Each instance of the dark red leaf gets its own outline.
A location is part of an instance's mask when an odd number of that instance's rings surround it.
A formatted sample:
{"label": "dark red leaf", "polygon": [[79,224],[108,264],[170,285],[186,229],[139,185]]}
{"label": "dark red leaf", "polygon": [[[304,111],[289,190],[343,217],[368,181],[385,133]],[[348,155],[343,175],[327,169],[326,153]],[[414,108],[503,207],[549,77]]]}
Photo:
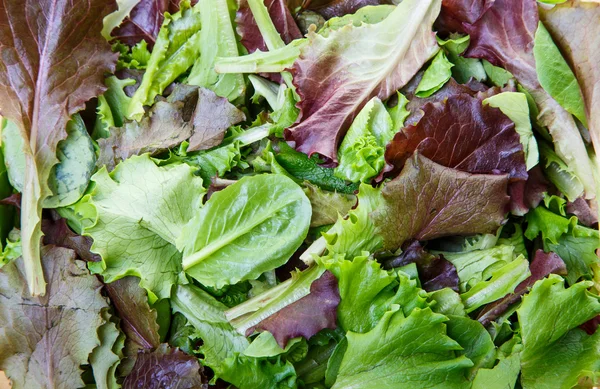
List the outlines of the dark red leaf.
{"label": "dark red leaf", "polygon": [[579,328],[583,329],[589,335],[593,335],[596,331],[598,327],[599,325],[600,327],[600,315],[592,319],[579,326]]}
{"label": "dark red leaf", "polygon": [[285,348],[290,339],[300,336],[309,339],[318,332],[325,328],[336,329],[337,310],[340,300],[337,279],[331,272],[327,271],[310,285],[310,293],[306,296],[275,313],[247,331],[247,336],[256,331],[271,331],[281,348]]}
{"label": "dark red leaf", "polygon": [[91,252],[91,248],[93,241],[90,237],[78,235],[69,228],[65,219],[61,218],[56,212],[52,211],[50,218],[44,218],[42,221],[42,230],[44,234],[43,241],[43,245],[53,245],[70,249],[74,251],[80,259],[87,261],[97,262],[101,261],[101,257],[97,254]]}
{"label": "dark red leaf", "polygon": [[578,198],[573,202],[568,202],[566,206],[566,210],[568,214],[574,215],[578,218],[579,222],[589,227],[595,226],[598,222],[598,213],[596,208],[597,206],[595,201],[591,201],[591,203],[582,198]]}
{"label": "dark red leaf", "polygon": [[386,261],[384,265],[387,268],[401,267],[412,263],[416,264],[423,289],[429,292],[441,289],[448,287],[458,292],[459,290],[458,286],[459,282],[457,271],[454,265],[442,256],[437,256],[430,253],[425,250],[418,241],[414,241],[399,256]]}
{"label": "dark red leaf", "polygon": [[483,325],[487,325],[505,312],[510,306],[519,301],[522,296],[538,281],[551,274],[566,274],[566,267],[564,262],[556,253],[552,252],[546,253],[542,250],[537,250],[533,259],[530,264],[530,269],[531,275],[516,287],[514,293],[509,294],[500,300],[486,306],[483,311],[479,314],[478,319]]}
{"label": "dark red leaf", "polygon": [[329,19],[333,17],[338,17],[354,13],[363,7],[373,5],[392,4],[392,0],[310,0],[305,2],[304,9],[312,10],[322,15],[324,18]]}
{"label": "dark red leaf", "polygon": [[21,194],[19,193],[15,193],[10,196],[1,200],[0,199],[0,204],[13,206],[14,207],[20,210],[21,208]]}
{"label": "dark red leaf", "polygon": [[385,151],[386,161],[398,170],[402,168],[407,159],[416,151],[440,165],[471,173],[507,173],[512,181],[525,180],[527,176],[523,150],[518,133],[514,129],[514,123],[498,109],[482,105],[481,100],[466,94],[448,96],[446,103],[428,103],[423,107],[424,117],[415,125],[406,127],[396,135]]}
{"label": "dark red leaf", "polygon": [[166,344],[162,344],[154,351],[144,351],[139,354],[132,372],[126,377],[123,383],[123,389],[136,389],[140,388],[149,389],[207,389],[208,385],[203,376],[203,368],[198,364],[198,359],[183,352],[176,348],[171,348]]}
{"label": "dark red leaf", "polygon": [[479,20],[483,15],[493,4],[495,0],[443,0],[440,15],[436,23],[436,27],[438,31],[451,32],[463,32],[462,22],[472,24]]}
{"label": "dark red leaf", "polygon": [[511,199],[511,212],[513,215],[522,216],[527,213],[530,209],[537,207],[544,198],[544,194],[550,191],[552,186],[550,182],[546,179],[540,166],[538,165],[528,171],[528,178],[526,182],[521,181],[510,183],[509,192]]}

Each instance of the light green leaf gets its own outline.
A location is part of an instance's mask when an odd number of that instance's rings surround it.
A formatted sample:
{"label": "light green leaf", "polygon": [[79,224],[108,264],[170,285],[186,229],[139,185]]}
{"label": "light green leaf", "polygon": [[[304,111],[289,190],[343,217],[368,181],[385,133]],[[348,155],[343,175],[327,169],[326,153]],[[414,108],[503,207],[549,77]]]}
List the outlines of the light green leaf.
{"label": "light green leaf", "polygon": [[236,353],[242,353],[249,345],[247,339],[236,331],[227,320],[224,313],[227,307],[199,288],[191,285],[179,285],[173,291],[171,298],[171,303],[174,311],[183,314],[195,329],[198,335],[203,341],[200,351],[203,355],[205,364],[218,372],[222,361]]}
{"label": "light green leaf", "polygon": [[112,41],[111,33],[115,28],[119,27],[122,23],[130,14],[133,9],[142,0],[117,0],[118,9],[112,13],[104,17],[103,22],[102,36],[108,41]]}
{"label": "light green leaf", "polygon": [[493,272],[491,278],[486,281],[481,281],[472,287],[468,292],[461,294],[462,299],[467,313],[469,313],[484,305],[497,300],[514,291],[517,285],[530,276],[529,263],[523,256],[519,256],[518,258]]}
{"label": "light green leaf", "polygon": [[294,338],[289,340],[284,350],[279,346],[273,335],[269,331],[264,331],[259,334],[243,352],[243,355],[255,358],[263,358],[274,357],[288,352],[295,345],[302,341],[302,337]]}
{"label": "light green leaf", "polygon": [[[8,234],[3,248],[0,252],[0,269],[4,266],[22,256],[21,237],[20,232],[17,228],[13,228]],[[12,225],[12,221],[10,218],[9,220]]]}
{"label": "light green leaf", "polygon": [[532,130],[529,111],[525,94],[516,92],[504,92],[483,100],[483,103],[499,109],[514,122],[516,131],[520,137],[520,141],[523,147],[527,169],[528,170],[535,166],[539,161],[539,153],[537,143]]}
{"label": "light green leaf", "polygon": [[513,349],[513,353],[505,357],[503,355],[497,365],[490,369],[486,368],[479,369],[473,381],[472,389],[501,389],[514,388],[521,368],[519,351],[522,345],[518,344]]}
{"label": "light green leaf", "polygon": [[547,177],[570,201],[574,201],[583,195],[584,187],[582,183],[578,177],[546,142],[542,141],[539,144],[539,149],[542,160],[545,162],[544,167],[544,172]]}
{"label": "light green leaf", "polygon": [[523,349],[521,353],[522,380],[523,388],[570,388],[577,384],[578,379],[584,370],[596,371],[600,370],[600,336],[598,332],[592,336],[587,335],[577,327],[600,313],[600,297],[590,294],[587,290],[593,282],[581,282],[565,289],[563,278],[551,274],[547,279],[537,281],[529,294],[524,297],[521,306],[517,311],[523,340]]}
{"label": "light green leaf", "polygon": [[394,107],[387,109],[390,115],[394,124],[394,131],[393,129],[394,134],[398,132],[404,126],[404,122],[406,118],[410,115],[410,111],[405,108],[409,101],[404,95],[399,92],[397,94],[398,103]]}
{"label": "light green leaf", "polygon": [[394,124],[386,108],[379,98],[375,97],[366,104],[353,121],[338,150],[339,165],[335,168],[335,176],[353,182],[367,182],[381,171],[385,165],[384,153],[385,147],[394,136]]}
{"label": "light green leaf", "polygon": [[96,183],[89,202],[95,209],[96,213],[94,224],[85,228],[83,233],[95,239],[91,250],[102,256],[103,262],[88,263],[92,272],[102,274],[107,283],[129,275],[134,275],[141,278],[141,286],[147,289],[152,300],[169,297],[171,285],[176,283],[178,274],[181,270],[181,255],[173,245],[180,235],[183,227],[198,210],[205,192],[200,178],[194,176],[192,167],[182,164],[157,167],[148,155],[133,157],[121,163],[110,174],[103,168],[91,178]]}
{"label": "light green leaf", "polygon": [[298,39],[291,42],[287,45],[281,48],[265,52],[257,51],[248,55],[237,57],[218,57],[215,61],[214,66],[215,72],[223,74],[248,73],[279,73],[291,67],[300,55],[301,49],[308,45],[308,39]]}
{"label": "light green leaf", "polygon": [[366,334],[347,333],[348,347],[343,358],[336,381],[331,389],[341,389],[345,388],[362,389],[378,388],[382,389],[413,388],[462,388],[469,387],[464,373],[474,364],[466,357],[455,355],[462,348],[459,344],[446,335],[446,317],[432,312],[430,308],[421,309],[415,308],[407,318],[398,307],[386,313],[375,328]]}
{"label": "light green leaf", "polygon": [[124,93],[124,88],[136,84],[135,80],[131,79],[119,80],[116,76],[112,76],[105,79],[105,84],[108,88],[104,94],[98,97],[98,101],[97,116],[94,130],[91,136],[95,139],[102,138],[106,138],[110,135],[109,131],[111,127],[120,127],[124,126],[126,111],[132,99]]}
{"label": "light green leaf", "polygon": [[238,49],[227,0],[200,0],[197,6],[203,10],[200,14],[202,26],[200,33],[200,40],[201,54],[194,64],[188,79],[188,84],[209,88],[218,95],[234,101],[244,95],[245,83],[242,75],[233,73],[225,74],[218,74],[214,69],[216,57],[238,57]]}
{"label": "light green leaf", "polygon": [[165,88],[188,70],[194,63],[200,53],[200,31],[201,23],[200,6],[196,5],[191,9],[189,0],[185,0],[180,2],[180,10],[172,15],[166,13],[140,86],[135,93],[128,107],[126,118],[140,120],[144,113],[144,106],[152,105],[156,96],[162,94]]}
{"label": "light green leaf", "polygon": [[186,226],[177,244],[184,252],[183,267],[186,273],[205,285],[218,288],[241,281],[256,278],[265,272],[276,268],[285,263],[302,242],[308,231],[311,215],[310,202],[302,190],[294,181],[282,175],[271,175],[267,174],[243,178],[234,184],[221,191],[214,194],[194,219]]}
{"label": "light green leaf", "polygon": [[533,51],[535,59],[537,76],[542,87],[567,111],[575,116],[587,127],[587,122],[585,114],[585,106],[581,89],[575,76],[566,61],[553,41],[549,33],[540,20],[535,36]]}
{"label": "light green leaf", "polygon": [[447,316],[451,315],[460,316],[466,316],[465,309],[459,294],[450,288],[443,288],[430,293],[429,298],[433,303],[431,307],[433,311]]}
{"label": "light green leaf", "polygon": [[460,55],[466,50],[469,45],[470,41],[469,35],[461,36],[454,36],[452,33],[449,38],[445,41],[437,37],[438,44],[443,48],[447,55],[449,60],[454,66],[452,69],[452,76],[461,84],[466,83],[472,78],[483,82],[487,77],[485,70],[480,59],[472,58],[465,58]]}
{"label": "light green leaf", "polygon": [[[58,143],[57,152],[59,163],[52,168],[48,182],[48,185],[54,195],[46,198],[43,204],[45,208],[55,208],[75,203],[84,193],[88,185],[96,164],[96,155],[93,143],[87,132],[85,125],[80,115],[76,114],[68,123],[66,130],[68,135],[66,139]],[[19,193],[23,191],[25,172],[25,157],[23,140],[17,127],[10,121],[5,121],[5,125],[2,131],[2,148],[11,184]]]}
{"label": "light green leaf", "polygon": [[111,319],[111,315],[105,309],[102,313],[104,324],[99,327],[97,332],[100,345],[95,348],[89,356],[89,360],[93,373],[97,389],[115,389],[120,388],[115,375],[117,367],[123,355],[122,350],[125,336]]}
{"label": "light green leaf", "polygon": [[468,317],[462,316],[449,315],[449,320],[447,323],[447,332],[449,337],[456,341],[463,347],[463,351],[459,352],[471,360],[474,364],[468,375],[469,380],[473,379],[478,369],[492,367],[496,358],[496,348],[490,335],[483,325],[479,322]]}
{"label": "light green leaf", "polygon": [[482,60],[483,67],[490,81],[495,85],[499,87],[503,87],[507,84],[509,80],[515,78],[512,74],[506,70],[500,67],[495,66],[486,60]]}
{"label": "light green leaf", "polygon": [[239,389],[292,389],[297,388],[296,381],[296,373],[293,366],[289,361],[285,362],[279,360],[274,362],[263,359],[249,357],[241,355],[236,355],[223,361],[218,377],[232,384]]}
{"label": "light green leaf", "polygon": [[351,24],[356,27],[358,27],[364,23],[367,24],[376,24],[382,21],[394,11],[395,6],[386,4],[383,5],[369,6],[362,7],[354,13],[344,15],[340,17],[333,17],[326,21],[322,28],[318,30],[318,33],[323,36],[327,37],[330,32]]}
{"label": "light green leaf", "polygon": [[451,70],[454,65],[447,59],[443,51],[439,50],[438,54],[434,58],[427,69],[425,71],[415,93],[419,97],[427,97],[431,95],[441,88],[452,76],[452,72]]}

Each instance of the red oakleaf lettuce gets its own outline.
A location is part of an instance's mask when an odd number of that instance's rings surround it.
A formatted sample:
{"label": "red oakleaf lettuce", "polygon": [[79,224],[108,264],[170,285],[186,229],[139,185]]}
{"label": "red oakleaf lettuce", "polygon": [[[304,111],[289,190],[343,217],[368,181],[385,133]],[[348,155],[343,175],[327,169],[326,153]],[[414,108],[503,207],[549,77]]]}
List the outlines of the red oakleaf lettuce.
{"label": "red oakleaf lettuce", "polygon": [[300,57],[293,65],[294,82],[301,99],[298,105],[300,112],[298,121],[284,133],[286,140],[294,142],[298,150],[310,155],[317,153],[337,163],[337,145],[357,114],[372,97],[377,96],[383,101],[407,83],[422,66],[439,50],[431,27],[439,12],[442,0],[404,0],[386,19],[376,24],[364,24],[359,27],[349,25],[331,32],[327,38],[310,31],[308,36],[309,44],[302,51]]}
{"label": "red oakleaf lettuce", "polygon": [[[248,2],[244,0],[240,4],[236,19],[237,31],[241,38],[241,42],[250,54],[256,50],[265,51],[269,51],[250,9]],[[266,0],[264,4],[268,11],[272,21],[284,43],[287,44],[295,39],[302,38],[302,34],[290,12],[285,0]]]}
{"label": "red oakleaf lettuce", "polygon": [[208,385],[202,374],[203,369],[199,364],[197,358],[189,355],[177,349],[170,348],[167,344],[161,344],[154,352],[147,351],[139,354],[135,365],[132,371],[125,379],[123,383],[123,389],[135,389],[139,388],[152,389],[207,389]]}
{"label": "red oakleaf lettuce", "polygon": [[39,248],[41,236],[41,212],[43,200],[52,194],[47,182],[52,168],[58,161],[56,151],[58,142],[67,136],[66,125],[72,115],[83,108],[86,101],[100,94],[106,89],[103,83],[105,73],[114,71],[117,55],[111,52],[110,46],[101,35],[103,17],[115,8],[115,0],[37,0],[33,1],[15,0],[5,0],[0,3],[0,52],[3,59],[0,63],[0,114],[17,124],[25,141],[26,174],[22,202],[22,241],[27,281],[33,295],[45,294],[45,283],[40,262]]}
{"label": "red oakleaf lettuce", "polygon": [[552,252],[546,253],[542,250],[537,250],[533,259],[530,264],[530,269],[531,275],[517,286],[514,292],[495,302],[486,306],[479,315],[478,319],[483,325],[487,325],[501,315],[513,304],[519,301],[522,296],[538,281],[551,274],[566,274],[566,267],[564,262],[556,253]]}
{"label": "red oakleaf lettuce", "polygon": [[246,334],[250,334],[256,330],[265,330],[271,332],[281,347],[285,348],[290,339],[300,336],[308,339],[324,328],[336,329],[337,307],[341,301],[336,277],[331,272],[327,271],[311,284],[309,294],[275,313],[248,330]]}
{"label": "red oakleaf lettuce", "polygon": [[314,0],[306,2],[305,9],[311,10],[316,12],[323,16],[324,18],[329,19],[333,17],[340,17],[345,15],[354,13],[363,7],[373,5],[392,4],[392,0]]}
{"label": "red oakleaf lettuce", "polygon": [[168,9],[170,0],[141,0],[131,11],[129,15],[120,26],[111,32],[111,36],[114,40],[118,40],[123,43],[132,46],[143,40],[149,44],[149,48],[152,48],[164,19],[164,14]]}
{"label": "red oakleaf lettuce", "polygon": [[469,235],[495,232],[504,221],[509,199],[507,195],[508,175],[471,174],[440,165],[417,153],[407,160],[400,175],[385,185],[382,191],[383,201],[372,214],[373,222],[384,239],[384,249],[395,250],[410,239],[426,240],[455,235]]}
{"label": "red oakleaf lettuce", "polygon": [[556,152],[581,181],[586,191],[586,197],[593,198],[595,194],[595,185],[590,161],[582,138],[571,114],[546,92],[539,82],[533,50],[535,34],[538,28],[538,8],[536,0],[495,0],[492,6],[473,25],[463,21],[464,30],[471,36],[470,45],[464,57],[485,59],[496,66],[500,66],[512,73],[519,82],[533,97],[540,111],[538,120],[542,125],[547,126],[554,142]]}
{"label": "red oakleaf lettuce", "polygon": [[523,150],[518,133],[514,130],[514,123],[498,109],[482,105],[481,100],[465,94],[451,95],[445,103],[428,103],[423,108],[424,115],[416,125],[409,126],[398,132],[388,146],[385,155],[387,161],[400,170],[415,151],[441,165],[472,173],[506,173],[512,181],[528,179]]}

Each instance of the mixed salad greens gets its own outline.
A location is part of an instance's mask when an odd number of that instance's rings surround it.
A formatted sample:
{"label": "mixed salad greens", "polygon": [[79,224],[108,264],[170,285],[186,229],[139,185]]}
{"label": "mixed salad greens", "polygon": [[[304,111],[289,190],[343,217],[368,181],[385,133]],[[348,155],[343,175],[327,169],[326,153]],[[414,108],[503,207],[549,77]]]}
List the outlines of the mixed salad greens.
{"label": "mixed salad greens", "polygon": [[415,388],[567,388],[600,386],[600,275],[598,217],[600,122],[600,3],[591,0],[68,0],[0,0],[0,368],[16,388],[230,388],[249,389],[312,388],[354,389]]}

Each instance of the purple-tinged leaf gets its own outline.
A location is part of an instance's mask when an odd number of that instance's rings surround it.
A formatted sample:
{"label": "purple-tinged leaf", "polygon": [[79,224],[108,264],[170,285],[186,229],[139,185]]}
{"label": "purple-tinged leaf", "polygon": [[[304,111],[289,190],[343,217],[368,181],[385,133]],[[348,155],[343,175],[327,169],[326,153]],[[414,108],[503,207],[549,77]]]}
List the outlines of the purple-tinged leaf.
{"label": "purple-tinged leaf", "polygon": [[440,16],[436,22],[436,27],[445,32],[464,32],[462,22],[472,24],[479,20],[483,15],[493,4],[495,0],[443,0]]}
{"label": "purple-tinged leaf", "polygon": [[416,152],[405,164],[400,176],[385,184],[382,193],[384,202],[372,214],[373,222],[384,239],[384,249],[395,250],[408,240],[426,240],[455,235],[472,235],[482,233],[494,233],[504,222],[509,200],[507,195],[508,175],[504,174],[491,175],[483,174],[472,174],[439,165]]}
{"label": "purple-tinged leaf", "polygon": [[203,368],[198,364],[198,359],[183,352],[176,348],[171,348],[166,344],[162,344],[154,351],[147,350],[139,353],[134,367],[130,374],[126,377],[123,383],[123,389],[136,389],[140,388],[149,389],[208,389],[207,381],[203,375]]}
{"label": "purple-tinged leaf", "polygon": [[368,6],[387,4],[392,4],[392,0],[311,0],[306,2],[304,8],[308,10],[314,11],[322,15],[325,19],[329,19],[333,17],[340,17],[345,15],[354,13],[363,7]]}
{"label": "purple-tinged leaf", "polygon": [[[247,0],[243,0],[240,4],[236,19],[237,31],[241,38],[241,42],[249,53],[259,50],[264,52],[269,50],[262,36],[248,4]],[[267,0],[264,2],[275,27],[286,45],[295,39],[302,38],[302,34],[290,12],[285,0]]]}
{"label": "purple-tinged leaf", "polygon": [[129,17],[117,28],[110,33],[112,38],[130,46],[134,46],[144,39],[148,44],[149,49],[152,49],[157,37],[159,31],[164,19],[164,13],[167,11],[171,1],[169,0],[141,0],[131,11]]}
{"label": "purple-tinged leaf", "polygon": [[566,206],[566,210],[568,214],[575,215],[580,223],[589,227],[597,226],[598,220],[598,210],[596,209],[597,205],[595,201],[591,201],[589,202],[582,198],[578,198],[573,202],[568,202]]}
{"label": "purple-tinged leaf", "polygon": [[526,182],[521,181],[510,184],[509,191],[511,199],[511,212],[512,214],[521,216],[525,214],[531,209],[535,208],[540,204],[544,197],[544,194],[549,192],[553,185],[547,180],[540,166],[537,165],[528,171],[528,177]]}
{"label": "purple-tinged leaf", "polygon": [[50,218],[44,218],[42,221],[42,230],[44,234],[43,241],[43,245],[53,245],[70,249],[74,251],[80,259],[86,261],[97,262],[101,261],[101,257],[97,254],[91,252],[91,246],[93,241],[90,237],[79,235],[72,231],[67,224],[66,220],[57,215],[52,209]]}
{"label": "purple-tinged leaf", "polygon": [[247,331],[247,336],[255,331],[265,330],[272,333],[280,347],[285,348],[290,339],[300,336],[309,339],[318,332],[325,328],[336,329],[337,307],[340,301],[337,279],[331,272],[327,271],[310,285],[310,293],[306,296],[275,313]]}
{"label": "purple-tinged leaf", "polygon": [[516,287],[514,293],[510,294],[499,300],[485,307],[478,317],[478,319],[483,325],[487,325],[505,312],[510,306],[519,301],[522,296],[538,281],[544,278],[550,274],[566,274],[566,267],[564,262],[556,253],[552,252],[546,253],[542,250],[537,250],[533,259],[530,264],[530,269],[531,275]]}
{"label": "purple-tinged leaf", "polygon": [[441,255],[437,256],[428,252],[422,247],[418,241],[413,241],[399,256],[386,261],[384,265],[389,268],[401,267],[412,263],[416,264],[423,289],[430,292],[448,287],[458,292],[459,277],[455,266]]}

